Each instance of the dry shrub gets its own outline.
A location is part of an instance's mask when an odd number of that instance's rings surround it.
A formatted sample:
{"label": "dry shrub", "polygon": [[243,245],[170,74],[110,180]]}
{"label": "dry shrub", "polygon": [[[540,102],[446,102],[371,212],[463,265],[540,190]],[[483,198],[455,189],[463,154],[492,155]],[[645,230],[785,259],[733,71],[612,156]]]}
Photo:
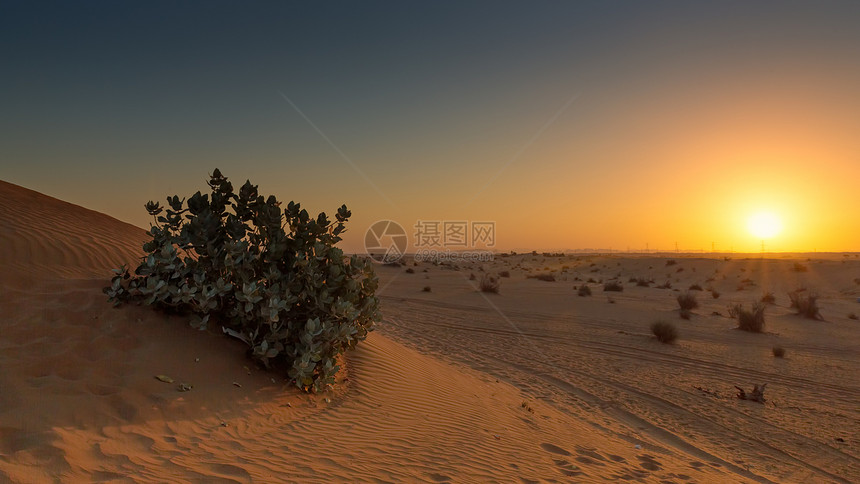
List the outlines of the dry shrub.
{"label": "dry shrub", "polygon": [[760,302],[754,302],[750,311],[740,304],[733,305],[728,308],[729,317],[737,320],[739,329],[750,332],[762,333],[765,325],[764,314],[766,305]]}
{"label": "dry shrub", "polygon": [[660,342],[666,344],[672,343],[677,339],[678,335],[676,327],[673,324],[662,321],[657,321],[651,325],[651,331]]}
{"label": "dry shrub", "polygon": [[539,273],[541,274],[531,275],[530,275],[526,277],[532,279],[537,279],[542,281],[551,282],[555,282],[556,280],[554,275],[549,273]]}
{"label": "dry shrub", "polygon": [[603,287],[603,292],[623,292],[623,287],[621,283],[617,281],[610,281],[605,283]]}
{"label": "dry shrub", "polygon": [[689,311],[698,308],[699,305],[697,300],[695,294],[688,292],[677,295],[677,301],[681,310]]}
{"label": "dry shrub", "polygon": [[592,292],[589,286],[585,285],[583,285],[579,287],[578,292],[578,296],[583,297],[592,295]]}
{"label": "dry shrub", "polygon": [[480,282],[480,291],[487,293],[499,293],[500,287],[499,279],[488,274],[485,274],[482,278]]}
{"label": "dry shrub", "polygon": [[786,352],[784,348],[778,345],[777,345],[772,348],[773,357],[782,358],[784,357]]}
{"label": "dry shrub", "polygon": [[817,302],[819,297],[816,293],[808,292],[804,289],[799,289],[788,293],[791,303],[791,307],[796,309],[798,315],[811,319],[823,320]]}

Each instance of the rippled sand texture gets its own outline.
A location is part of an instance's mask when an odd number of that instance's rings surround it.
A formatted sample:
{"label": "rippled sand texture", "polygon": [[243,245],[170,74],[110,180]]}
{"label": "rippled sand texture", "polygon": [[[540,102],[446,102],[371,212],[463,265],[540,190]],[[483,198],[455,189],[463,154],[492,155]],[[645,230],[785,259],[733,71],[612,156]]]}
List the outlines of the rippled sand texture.
{"label": "rippled sand texture", "polygon": [[[858,481],[858,321],[846,318],[850,311],[858,312],[858,261],[807,261],[808,273],[792,273],[789,261],[678,259],[677,266],[665,267],[665,258],[501,258],[482,268],[487,271],[511,270],[498,295],[477,293],[469,273],[482,274],[477,264],[458,268],[419,264],[412,275],[399,268],[380,267],[385,322],[357,350],[347,355],[336,391],[325,395],[304,395],[286,384],[280,376],[257,369],[245,356],[243,344],[218,334],[193,330],[181,318],[164,316],[141,306],[110,307],[101,291],[114,267],[139,257],[144,231],[100,214],[0,181],[0,469],[0,482],[474,482],[779,482]],[[732,301],[748,301],[767,287],[775,291],[778,303],[768,309],[768,334],[739,333],[728,318],[710,315]],[[653,275],[661,284],[668,274],[675,288],[698,282],[720,288],[720,300],[704,292],[690,322],[678,319],[673,290],[634,287],[626,277]],[[824,322],[804,320],[790,314],[784,290],[802,282],[821,291]],[[596,283],[591,298],[576,297],[574,277],[611,278],[621,273],[626,287],[610,304]],[[648,326],[656,317],[676,323],[682,336],[675,345],[660,345],[648,334]],[[766,405],[733,399],[733,386],[769,382]],[[557,283],[526,279],[526,275],[556,269]],[[774,359],[770,349],[777,342],[787,349],[786,359]],[[740,279],[758,281],[737,291]],[[174,383],[159,382],[155,375],[170,375]],[[178,392],[179,383],[194,385],[190,392]]]}

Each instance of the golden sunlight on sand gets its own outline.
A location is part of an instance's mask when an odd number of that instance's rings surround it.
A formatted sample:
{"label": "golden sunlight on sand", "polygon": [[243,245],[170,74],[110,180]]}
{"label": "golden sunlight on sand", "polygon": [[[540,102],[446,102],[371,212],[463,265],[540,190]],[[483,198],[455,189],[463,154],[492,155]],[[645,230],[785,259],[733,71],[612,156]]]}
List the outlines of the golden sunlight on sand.
{"label": "golden sunlight on sand", "polygon": [[[606,482],[860,482],[858,321],[860,260],[854,256],[805,259],[722,258],[517,255],[497,258],[492,263],[435,264],[407,262],[409,268],[379,266],[384,322],[346,358],[335,391],[320,395],[302,394],[277,375],[254,367],[237,340],[190,328],[184,319],[131,305],[113,309],[101,291],[114,267],[139,258],[145,233],[137,227],[5,182],[0,185],[0,481],[19,483],[62,482]],[[726,305],[758,300],[769,291],[776,300],[766,308],[767,330],[759,335],[736,330]],[[785,294],[800,287],[818,290],[823,322],[795,315]],[[660,344],[648,329],[656,320],[670,321],[680,333],[675,344]],[[735,387],[768,383],[765,404],[737,399]],[[678,317],[677,295],[689,288],[699,299],[688,321]],[[502,275],[499,294],[479,292],[476,283],[486,273]],[[775,233],[771,220],[755,222],[756,237]],[[183,393],[157,375],[194,385]],[[608,282],[617,282],[623,291],[603,292]],[[773,357],[774,346],[785,348],[784,358]],[[587,285],[593,294],[578,296]]]}

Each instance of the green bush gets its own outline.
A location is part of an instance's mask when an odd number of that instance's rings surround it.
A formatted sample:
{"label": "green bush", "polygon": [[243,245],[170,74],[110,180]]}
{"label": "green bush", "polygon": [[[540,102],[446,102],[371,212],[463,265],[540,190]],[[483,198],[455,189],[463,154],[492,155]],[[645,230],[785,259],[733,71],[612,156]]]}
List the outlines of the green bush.
{"label": "green bush", "polygon": [[210,322],[221,326],[223,332],[246,342],[254,359],[266,367],[284,371],[297,387],[318,392],[334,382],[338,355],[362,341],[380,318],[376,291],[378,282],[370,262],[357,256],[345,257],[341,249],[335,247],[351,213],[345,206],[339,207],[333,223],[323,212],[314,219],[296,203],[290,202],[283,211],[274,195],[264,198],[248,180],[235,194],[232,185],[216,168],[208,183],[212,194],[196,193],[187,200],[169,196],[166,210],[154,202],[146,203],[146,209],[156,219],[148,234],[153,238],[144,244],[145,257],[132,276],[125,267],[118,270],[105,292],[116,305],[129,301],[141,301],[162,311],[192,316],[192,326],[204,330]]}

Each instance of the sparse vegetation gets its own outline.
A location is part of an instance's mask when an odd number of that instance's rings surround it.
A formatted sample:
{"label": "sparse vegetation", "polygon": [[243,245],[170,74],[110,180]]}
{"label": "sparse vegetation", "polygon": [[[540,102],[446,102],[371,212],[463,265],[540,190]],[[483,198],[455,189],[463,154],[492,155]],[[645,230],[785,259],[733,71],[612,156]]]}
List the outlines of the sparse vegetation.
{"label": "sparse vegetation", "polygon": [[672,266],[676,264],[677,262],[677,261],[673,259],[669,259],[665,261],[665,266]]}
{"label": "sparse vegetation", "polygon": [[591,296],[592,292],[589,286],[585,285],[583,285],[579,287],[578,292],[578,296],[582,297]]}
{"label": "sparse vegetation", "polygon": [[786,351],[782,346],[776,345],[777,346],[773,346],[772,351],[773,356],[779,358],[783,358],[785,355]]}
{"label": "sparse vegetation", "polygon": [[679,310],[679,316],[683,319],[687,320],[691,319],[692,315],[692,312],[688,309],[683,309],[683,308]]}
{"label": "sparse vegetation", "polygon": [[776,300],[775,295],[771,292],[765,292],[761,298],[761,302],[767,304],[774,304]]}
{"label": "sparse vegetation", "polygon": [[795,262],[792,266],[792,270],[796,272],[807,272],[809,268],[805,265],[798,262]]}
{"label": "sparse vegetation", "polygon": [[810,319],[823,320],[817,302],[819,296],[815,293],[807,291],[804,289],[799,289],[788,293],[791,303],[791,307],[796,309],[798,315],[801,315]]}
{"label": "sparse vegetation", "polygon": [[555,276],[553,274],[547,273],[538,273],[540,274],[531,275],[527,276],[527,278],[532,279],[537,279],[542,281],[551,282],[555,282],[556,280]]}
{"label": "sparse vegetation", "polygon": [[729,318],[730,317],[736,320],[738,324],[737,328],[745,331],[759,333],[763,332],[765,324],[764,313],[766,305],[760,302],[755,302],[749,311],[741,304],[736,304],[728,307]]}
{"label": "sparse vegetation", "polygon": [[472,281],[476,280],[477,278],[477,277],[474,273],[470,273],[469,280]]}
{"label": "sparse vegetation", "polygon": [[698,308],[699,305],[695,294],[688,292],[679,294],[676,298],[680,308],[682,310],[690,311],[694,309]]}
{"label": "sparse vegetation", "polygon": [[858,316],[854,313],[849,313],[847,317],[850,319],[854,320],[858,320]]}
{"label": "sparse vegetation", "polygon": [[678,335],[676,327],[670,323],[661,321],[657,321],[651,325],[651,330],[659,342],[666,344],[672,343],[677,339]]}
{"label": "sparse vegetation", "polygon": [[431,292],[431,288],[430,286],[426,286],[421,290],[424,292]]}
{"label": "sparse vegetation", "polygon": [[713,289],[711,290],[711,294],[714,300],[719,298],[721,294],[717,291]]}
{"label": "sparse vegetation", "polygon": [[486,273],[482,278],[480,282],[480,288],[481,292],[490,293],[499,293],[500,287],[500,283],[498,278],[490,275]]}
{"label": "sparse vegetation", "polygon": [[604,292],[623,292],[623,285],[618,281],[609,281],[604,284],[603,289]]}
{"label": "sparse vegetation", "polygon": [[412,268],[408,268],[404,271],[407,273],[411,274],[415,273],[415,270]]}
{"label": "sparse vegetation", "polygon": [[699,291],[703,291],[703,288],[698,284],[692,284],[689,288],[689,290],[694,291],[692,290]]}
{"label": "sparse vegetation", "polygon": [[510,272],[506,270],[499,272],[499,276],[502,277],[506,278],[510,278]]}

